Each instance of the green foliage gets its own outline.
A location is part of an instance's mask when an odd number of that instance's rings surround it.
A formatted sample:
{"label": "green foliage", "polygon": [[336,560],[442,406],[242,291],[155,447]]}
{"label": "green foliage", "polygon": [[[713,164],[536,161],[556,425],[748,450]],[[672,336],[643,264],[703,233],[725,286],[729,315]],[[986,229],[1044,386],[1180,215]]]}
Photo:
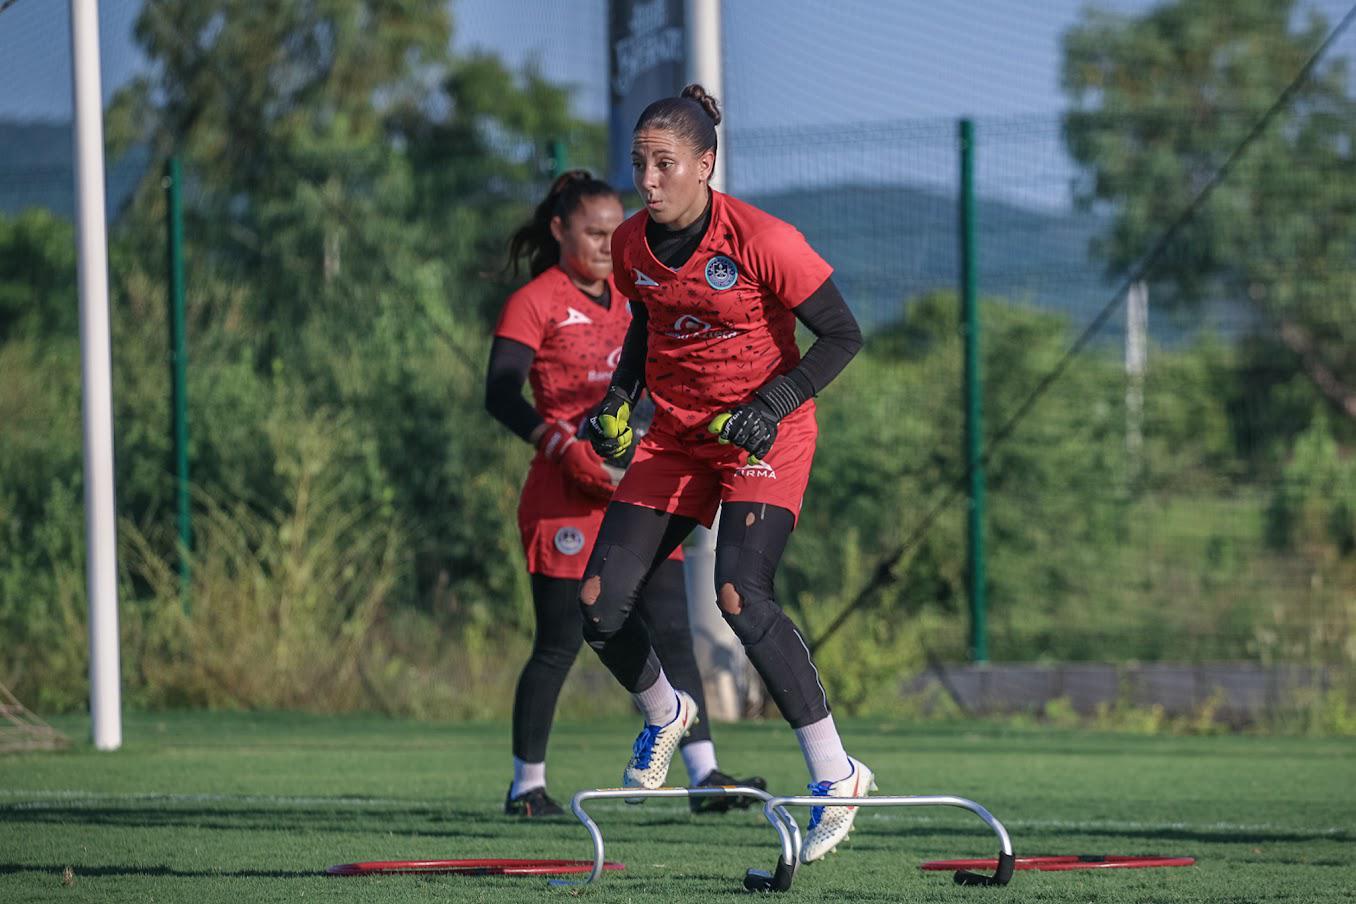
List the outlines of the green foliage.
{"label": "green foliage", "polygon": [[43,210],[31,209],[12,219],[0,217],[0,343],[15,338],[75,337],[78,331],[74,231],[70,224]]}
{"label": "green foliage", "polygon": [[123,594],[130,601],[124,632],[131,700],[154,706],[265,707],[343,710],[373,706],[361,678],[362,658],[375,625],[400,582],[405,545],[397,524],[372,506],[353,506],[344,500],[351,436],[342,419],[299,419],[280,409],[263,426],[277,452],[278,480],[287,488],[283,507],[261,515],[242,502],[200,501],[191,579],[185,598],[175,561],[132,524],[122,523],[123,561],[131,585],[142,584],[148,590]]}
{"label": "green foliage", "polygon": [[[1090,9],[1064,40],[1063,86],[1073,106],[1066,120],[1067,148],[1086,173],[1083,201],[1113,206],[1115,226],[1095,248],[1114,272],[1125,272],[1149,250],[1211,180],[1300,71],[1327,34],[1329,24],[1316,14],[1301,18],[1296,0],[1175,0],[1134,18]],[[1176,297],[1187,304],[1215,295],[1252,308],[1262,329],[1290,350],[1284,361],[1311,383],[1310,390],[1356,421],[1356,340],[1351,313],[1356,283],[1350,263],[1356,244],[1355,100],[1351,94],[1348,60],[1330,54],[1238,159],[1234,170],[1216,186],[1208,202],[1192,216],[1151,273],[1156,297]]]}
{"label": "green foliage", "polygon": [[[565,138],[574,165],[601,161],[601,129],[570,116],[568,91],[484,56],[450,57],[446,5],[432,0],[340,0],[294,5],[148,0],[137,30],[155,73],[114,102],[109,132],[182,157],[187,175],[190,458],[196,531],[188,616],[182,612],[172,520],[161,185],[154,166],[114,236],[112,254],[117,486],[129,696],[147,705],[354,707],[420,715],[491,716],[505,711],[532,620],[514,513],[531,450],[485,417],[482,385],[492,314],[512,286],[495,279],[506,237],[543,189],[546,143]],[[1096,347],[1075,360],[988,461],[991,626],[995,659],[1252,656],[1350,664],[1353,519],[1348,421],[1316,422],[1314,361],[1343,380],[1345,348],[1296,344],[1280,330],[1240,346],[1209,340],[1154,352],[1146,380],[1142,450],[1127,449],[1124,368]],[[0,224],[0,570],[0,633],[6,640],[3,680],[44,711],[79,708],[85,679],[80,386],[71,226],[39,213]],[[963,474],[956,297],[937,291],[905,302],[903,318],[874,331],[863,354],[819,399],[821,440],[805,510],[778,577],[778,593],[813,640],[856,595],[881,557],[910,538]],[[966,603],[963,500],[954,499],[896,570],[897,579],[817,655],[839,711],[899,714],[917,705],[889,690],[931,658],[963,658]],[[1275,54],[1255,72],[1201,60],[1195,31],[1217,5],[1190,0],[1135,21],[1094,16],[1069,38],[1069,83],[1084,112],[1136,113],[1195,99],[1192,84],[1145,82],[1131,63],[1145,53],[1219,82],[1221,111],[1253,104],[1319,32],[1290,35],[1254,2],[1224,32],[1237,49],[1265,33]],[[1172,261],[1162,280],[1264,287],[1258,310],[1329,340],[1350,327],[1323,321],[1311,286],[1269,270],[1291,245],[1263,246],[1260,224],[1276,222],[1331,298],[1350,297],[1300,216],[1320,200],[1282,182],[1244,197],[1232,183],[1191,237],[1200,256]],[[1124,267],[1172,205],[1228,146],[1230,115],[1214,130],[1136,126],[1130,141],[1109,142],[1094,118],[1070,119],[1070,146],[1098,177],[1089,200],[1119,205],[1107,261]],[[995,297],[982,301],[987,435],[1003,431],[1073,340],[1064,318]],[[1291,150],[1340,169],[1324,138],[1341,135],[1334,68],[1259,151],[1274,165]],[[1348,226],[1337,208],[1319,219],[1340,241]]]}
{"label": "green foliage", "polygon": [[1342,454],[1326,419],[1320,417],[1297,441],[1290,459],[1283,468],[1281,481],[1277,484],[1269,515],[1270,538],[1275,545],[1284,548],[1302,548],[1337,561],[1347,560],[1356,568],[1356,460]]}

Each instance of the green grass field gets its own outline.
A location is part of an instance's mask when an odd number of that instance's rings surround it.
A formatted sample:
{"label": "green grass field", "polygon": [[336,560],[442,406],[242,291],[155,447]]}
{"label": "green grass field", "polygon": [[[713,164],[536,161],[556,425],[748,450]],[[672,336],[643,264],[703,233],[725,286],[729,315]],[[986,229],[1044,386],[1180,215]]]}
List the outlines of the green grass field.
{"label": "green grass field", "polygon": [[[527,824],[507,820],[500,811],[507,780],[506,724],[437,725],[361,717],[197,713],[129,716],[123,751],[100,755],[82,743],[72,752],[0,756],[0,902],[17,902],[492,901],[563,901],[572,895],[537,878],[396,877],[335,879],[321,874],[328,865],[356,860],[488,856],[587,857],[587,836],[572,818]],[[1193,868],[1065,873],[1019,873],[1007,889],[958,889],[946,874],[918,871],[923,859],[994,855],[994,837],[976,818],[959,810],[889,809],[862,812],[850,844],[826,861],[803,869],[791,896],[800,900],[1082,902],[1324,902],[1356,900],[1356,744],[1349,740],[1240,737],[1152,737],[999,727],[850,721],[843,726],[852,750],[876,769],[883,793],[953,793],[983,802],[1010,830],[1018,853],[1190,854],[1200,861]],[[737,900],[744,869],[775,862],[776,836],[754,813],[693,817],[679,801],[594,805],[611,857],[627,865],[581,896],[596,901]],[[551,786],[558,798],[575,789],[616,783],[636,725],[631,721],[561,724],[552,745]],[[797,791],[805,780],[794,738],[780,722],[717,727],[722,765],[733,771],[760,770],[776,790]],[[89,729],[82,719],[64,719],[56,725],[81,740]]]}

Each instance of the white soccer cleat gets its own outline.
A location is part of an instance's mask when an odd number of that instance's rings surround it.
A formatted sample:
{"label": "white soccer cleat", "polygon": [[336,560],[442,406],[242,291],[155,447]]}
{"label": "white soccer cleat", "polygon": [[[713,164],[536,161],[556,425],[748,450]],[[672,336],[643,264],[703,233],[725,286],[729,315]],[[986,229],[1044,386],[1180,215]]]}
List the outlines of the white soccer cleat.
{"label": "white soccer cleat", "polygon": [[[853,806],[826,806],[813,808],[801,852],[801,861],[808,864],[835,850],[838,844],[848,839],[859,807]],[[870,768],[854,758],[848,757],[852,772],[846,777],[834,782],[821,782],[808,786],[814,797],[861,797],[876,789],[874,774]]]}
{"label": "white soccer cleat", "polygon": [[[650,789],[664,787],[671,762],[681,740],[698,721],[698,714],[694,700],[685,692],[677,691],[677,715],[665,725],[645,725],[634,743],[632,756],[623,773],[623,787],[636,787]],[[640,803],[644,799],[635,799],[627,802]]]}

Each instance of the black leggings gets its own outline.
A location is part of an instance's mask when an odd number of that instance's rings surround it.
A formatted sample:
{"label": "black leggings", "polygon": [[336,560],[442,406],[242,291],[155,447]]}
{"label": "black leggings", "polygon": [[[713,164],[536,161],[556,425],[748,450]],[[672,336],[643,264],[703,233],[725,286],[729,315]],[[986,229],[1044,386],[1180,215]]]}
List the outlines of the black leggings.
{"label": "black leggings", "polygon": [[[773,576],[796,520],[790,510],[759,503],[727,503],[722,508],[716,550],[716,592],[724,619],[735,632],[784,717],[794,728],[807,725],[829,716],[829,706],[813,660],[800,632],[774,599]],[[614,502],[609,505],[581,587],[580,602],[584,617],[584,637],[624,688],[634,693],[650,687],[657,679],[661,664],[673,683],[679,686],[646,626],[638,605],[658,573],[658,566],[696,523],[691,519],[628,504]]]}
{"label": "black leggings", "polygon": [[[559,693],[582,644],[582,620],[578,603],[580,581],[531,574],[536,627],[532,653],[520,676],[514,700],[512,737],[513,755],[526,762],[544,762]],[[655,571],[638,603],[660,661],[674,686],[690,693],[703,713],[706,709],[701,679],[693,651],[682,563],[665,560]],[[681,743],[686,744],[710,739],[708,722],[703,718]]]}

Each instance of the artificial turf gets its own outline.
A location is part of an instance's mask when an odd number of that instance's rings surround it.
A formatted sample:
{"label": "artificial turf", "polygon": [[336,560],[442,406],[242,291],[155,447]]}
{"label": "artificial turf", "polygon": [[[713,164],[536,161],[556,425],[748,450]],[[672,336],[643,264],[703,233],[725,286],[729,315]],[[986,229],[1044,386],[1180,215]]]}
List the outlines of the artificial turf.
{"label": "artificial turf", "polygon": [[[328,865],[360,860],[479,857],[583,858],[591,855],[586,834],[572,817],[524,822],[501,815],[508,776],[508,726],[500,723],[430,724],[360,716],[186,713],[128,715],[122,750],[98,754],[81,740],[68,752],[0,756],[0,901],[180,902],[329,901],[549,901],[580,895],[594,901],[737,901],[745,869],[773,866],[776,837],[756,812],[693,817],[681,801],[594,804],[610,857],[626,865],[585,892],[548,888],[543,878],[424,876],[335,879],[322,874]],[[852,752],[876,770],[882,794],[948,793],[975,799],[1006,824],[1018,854],[1185,854],[1199,858],[1194,868],[1019,874],[1006,889],[959,889],[945,873],[921,873],[920,860],[995,855],[995,837],[974,816],[954,809],[863,810],[850,843],[825,861],[803,868],[789,897],[799,900],[998,902],[1356,902],[1356,741],[1239,736],[1157,737],[987,725],[846,720],[842,726]],[[637,724],[613,720],[558,725],[550,755],[550,791],[562,799],[578,788],[616,785]],[[733,773],[761,772],[776,792],[799,793],[806,778],[793,736],[781,723],[752,723],[715,729],[722,767]],[[89,731],[80,718],[55,723],[78,740]]]}

